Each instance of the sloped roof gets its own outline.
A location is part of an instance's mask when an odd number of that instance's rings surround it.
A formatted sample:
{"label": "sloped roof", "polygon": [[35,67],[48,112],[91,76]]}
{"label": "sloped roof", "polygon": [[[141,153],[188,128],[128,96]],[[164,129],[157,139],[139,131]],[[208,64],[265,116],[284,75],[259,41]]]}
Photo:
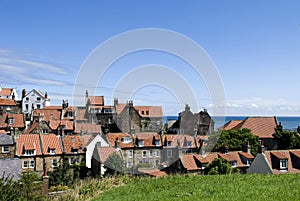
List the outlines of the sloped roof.
{"label": "sloped roof", "polygon": [[240,157],[238,152],[229,152],[227,153],[218,153],[218,155],[219,157],[224,159],[228,161],[229,162],[233,162],[233,161],[237,162],[237,166],[235,167],[245,167],[246,165],[245,163],[244,165]]}
{"label": "sloped roof", "polygon": [[81,140],[85,147],[88,146],[97,135],[98,134],[83,134],[85,135],[80,135]]}
{"label": "sloped roof", "polygon": [[[120,143],[120,148],[133,148],[134,146],[134,140],[130,134],[122,133],[108,133],[107,136],[108,140],[110,145],[114,147],[115,145],[116,140],[118,139]],[[124,137],[133,139],[132,140],[131,142],[126,142],[126,143],[121,139]]]}
{"label": "sloped roof", "polygon": [[75,126],[75,130],[74,132],[78,134],[81,133],[98,134],[102,133],[101,132],[101,125],[88,123],[76,123]]}
{"label": "sloped roof", "polygon": [[244,121],[242,120],[232,120],[228,122],[223,126],[221,128],[220,126],[219,130],[229,130],[233,129],[241,123]]}
{"label": "sloped roof", "polygon": [[0,105],[3,106],[16,106],[16,102],[14,100],[10,99],[0,98]]}
{"label": "sloped roof", "polygon": [[115,153],[120,155],[121,156],[120,154],[115,148],[111,147],[105,147],[97,146],[96,148],[100,158],[100,161],[98,162],[104,163],[105,163],[105,162],[109,156]]}
{"label": "sloped roof", "polygon": [[39,122],[36,121],[32,123],[24,132],[24,133],[29,134],[36,128],[39,126]]}
{"label": "sloped roof", "polygon": [[58,109],[54,107],[50,108],[49,107],[47,108],[40,109],[36,109],[33,111],[33,115],[36,116],[42,116],[40,115],[44,116],[44,120],[47,122],[49,122],[51,120],[59,120],[61,118],[61,114],[62,110],[60,109]]}
{"label": "sloped roof", "polygon": [[[3,114],[2,118],[0,118],[0,128],[6,128],[8,125],[13,128],[23,128],[25,127],[24,118],[23,114]],[[10,118],[14,119],[13,124],[8,124],[8,119],[10,119]]]}
{"label": "sloped roof", "polygon": [[237,152],[242,156],[248,159],[254,159],[254,156],[252,154],[245,152],[241,151]]}
{"label": "sloped roof", "polygon": [[12,138],[13,137],[5,134],[1,134],[0,137],[0,145],[13,145],[14,143]]}
{"label": "sloped roof", "polygon": [[96,105],[103,106],[104,104],[104,97],[102,96],[89,96],[88,99],[89,100],[91,105]]}
{"label": "sloped roof", "polygon": [[16,142],[16,155],[19,156],[23,156],[23,148],[26,150],[31,150],[35,149],[36,151],[36,155],[42,155],[42,151],[40,141],[39,134],[21,134],[17,137]]}
{"label": "sloped roof", "polygon": [[116,107],[116,112],[117,114],[121,114],[121,113],[124,109],[126,106],[126,104],[118,104],[114,107]]}
{"label": "sloped roof", "polygon": [[74,136],[66,135],[68,136],[64,136],[63,141],[64,146],[64,150],[66,154],[72,154],[72,149],[78,149],[78,153],[85,153],[84,150],[85,146],[82,141],[80,136],[76,136],[72,135]]}
{"label": "sloped roof", "polygon": [[[162,117],[162,107],[160,106],[134,106],[134,107],[139,114],[140,116],[145,117]],[[148,110],[148,114],[147,112]]]}
{"label": "sloped roof", "polygon": [[0,92],[0,96],[10,96],[13,91],[13,88],[1,88],[2,90]]}
{"label": "sloped roof", "polygon": [[21,168],[21,163],[20,159],[16,158],[10,158],[6,159],[0,159],[0,178],[6,178],[8,177],[15,181],[19,179],[19,175],[20,176],[22,171]]}
{"label": "sloped roof", "polygon": [[155,177],[168,176],[167,173],[158,169],[139,169],[138,171],[147,175],[153,176]]}
{"label": "sloped roof", "polygon": [[161,140],[160,135],[158,133],[154,132],[140,132],[135,134],[136,138],[136,139],[140,140],[144,140],[144,147],[151,146],[155,146],[154,142],[154,138],[156,140]]}
{"label": "sloped roof", "polygon": [[49,124],[49,125],[52,130],[56,130],[60,127],[58,126],[65,126],[65,128],[63,129],[69,130],[73,130],[73,124],[74,122],[70,120],[66,119],[62,119],[64,120],[51,120]]}
{"label": "sloped roof", "polygon": [[42,136],[41,134],[42,147],[43,145],[44,153],[45,155],[49,155],[49,149],[55,149],[57,155],[58,154],[62,154],[61,140],[60,136],[56,136],[55,134],[43,134]]}
{"label": "sloped roof", "polygon": [[[171,141],[172,143],[172,147],[176,147],[178,146],[182,148],[197,148],[196,142],[194,137],[186,134],[182,134],[178,135],[174,134],[175,135],[166,134],[165,137],[165,141]],[[188,145],[184,142],[191,142],[191,146],[186,146]]]}
{"label": "sloped roof", "polygon": [[181,160],[182,163],[185,168],[189,171],[199,170],[200,169],[197,165],[193,154],[184,154]]}
{"label": "sloped roof", "polygon": [[74,119],[80,121],[84,121],[88,119],[85,116],[86,112],[86,108],[84,107],[70,106],[66,108],[66,111],[69,112],[74,112]]}
{"label": "sloped roof", "polygon": [[[275,133],[275,129],[277,126],[277,122],[276,117],[247,117],[247,118],[232,128],[229,126],[224,125],[225,128],[222,130],[228,130],[232,129],[236,130],[246,128],[250,129],[254,135],[258,136],[260,138],[273,138],[273,134]],[[232,126],[234,125],[233,123]]]}

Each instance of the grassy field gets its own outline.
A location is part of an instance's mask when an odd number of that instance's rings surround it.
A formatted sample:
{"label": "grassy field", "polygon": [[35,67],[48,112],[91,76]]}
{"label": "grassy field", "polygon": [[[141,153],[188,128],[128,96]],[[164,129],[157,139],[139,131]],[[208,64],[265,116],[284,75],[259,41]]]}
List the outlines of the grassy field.
{"label": "grassy field", "polygon": [[188,176],[172,176],[161,178],[138,178],[125,185],[121,186],[105,191],[97,198],[92,200],[95,201],[135,200],[139,201],[170,200],[209,200],[213,201],[218,200],[240,200],[259,200],[268,201],[291,200],[300,201],[300,175],[287,175],[230,175],[198,176],[186,175]]}

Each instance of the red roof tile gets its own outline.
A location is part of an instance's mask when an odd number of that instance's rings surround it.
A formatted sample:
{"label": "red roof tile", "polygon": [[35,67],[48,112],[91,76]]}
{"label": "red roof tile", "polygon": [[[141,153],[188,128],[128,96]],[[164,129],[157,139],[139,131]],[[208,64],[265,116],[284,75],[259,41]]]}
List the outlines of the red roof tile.
{"label": "red roof tile", "polygon": [[14,100],[10,99],[0,98],[0,105],[3,106],[16,106],[16,102]]}
{"label": "red roof tile", "polygon": [[42,109],[36,109],[33,111],[33,115],[36,116],[44,116],[44,120],[47,122],[49,122],[51,120],[59,120],[61,117],[61,111],[62,113],[61,109],[51,108],[46,109],[44,108]]}
{"label": "red roof tile", "polygon": [[61,141],[60,136],[58,136],[54,134],[44,134],[42,135],[41,136],[42,145],[43,147],[45,156],[46,155],[50,155],[49,153],[49,149],[55,149],[55,154],[62,154],[62,152]]}
{"label": "red roof tile", "polygon": [[75,130],[74,132],[78,134],[82,133],[95,134],[100,134],[101,132],[101,125],[94,124],[88,123],[87,124],[83,123],[76,123],[75,126]]}
{"label": "red roof tile", "polygon": [[153,176],[155,177],[168,176],[167,173],[158,169],[139,169],[138,171],[147,175]]}
{"label": "red roof tile", "polygon": [[160,106],[134,106],[135,110],[136,109],[140,116],[145,117],[162,117],[162,107]]}
{"label": "red roof tile", "polygon": [[242,120],[232,120],[228,122],[223,126],[221,128],[220,126],[219,130],[229,130],[233,129],[241,123],[244,121]]}
{"label": "red roof tile", "polygon": [[115,148],[111,147],[103,147],[97,146],[97,150],[100,157],[100,162],[103,163],[106,161],[109,156],[115,153],[120,155],[120,154]]}
{"label": "red roof tile", "polygon": [[102,96],[89,96],[88,99],[89,100],[91,105],[96,105],[103,106],[104,104],[104,97]]}
{"label": "red roof tile", "polygon": [[116,112],[117,114],[121,114],[121,113],[124,109],[126,106],[126,104],[119,104],[117,105],[116,106]]}
{"label": "red roof tile", "polygon": [[282,151],[274,151],[270,153],[276,157],[276,158],[281,159],[288,159],[289,157],[288,152]]}
{"label": "red roof tile", "polygon": [[184,154],[181,160],[182,163],[185,168],[189,171],[198,170],[200,169],[197,165],[193,154]]}
{"label": "red roof tile", "polygon": [[215,158],[218,158],[218,154],[216,153],[209,153],[206,155],[195,155],[196,158],[202,163],[208,163],[208,164],[212,162]]}
{"label": "red roof tile", "polygon": [[36,152],[36,155],[42,155],[42,153],[40,141],[39,134],[21,134],[17,137],[16,142],[16,155],[19,156],[23,156],[23,149],[32,150],[33,148]]}
{"label": "red roof tile", "polygon": [[[25,127],[24,118],[23,114],[3,114],[2,118],[0,118],[0,128],[7,128],[5,127],[10,126],[12,128],[23,128]],[[13,119],[13,123],[11,124],[9,124],[9,119]]]}
{"label": "red roof tile", "polygon": [[83,142],[84,146],[88,146],[97,135],[95,134],[83,134],[85,135],[80,135],[81,141]]}
{"label": "red roof tile", "polygon": [[254,156],[253,155],[246,152],[241,151],[237,153],[239,153],[239,154],[248,159],[254,159]]}
{"label": "red roof tile", "polygon": [[39,126],[39,122],[33,122],[24,132],[24,133],[29,134],[37,127]]}
{"label": "red roof tile", "polygon": [[137,140],[144,140],[144,147],[150,147],[155,146],[154,139],[156,140],[160,140],[161,139],[159,134],[155,132],[140,132],[135,134]]}
{"label": "red roof tile", "polygon": [[72,154],[72,149],[77,149],[78,151],[78,153],[85,153],[84,150],[85,146],[82,141],[80,136],[72,136],[66,135],[68,136],[64,136],[63,141],[64,146],[64,150],[66,154]]}
{"label": "red roof tile", "polygon": [[73,121],[65,119],[63,120],[51,120],[49,124],[49,125],[52,130],[56,130],[59,129],[59,126],[64,126],[64,129],[69,130],[73,130]]}
{"label": "red roof tile", "polygon": [[[184,134],[181,135],[177,134],[179,135],[173,134],[175,135],[166,134],[165,137],[165,141],[171,141],[172,143],[172,147],[176,147],[178,146],[182,148],[197,148],[197,146],[195,142],[195,138],[192,136]],[[191,146],[188,146],[187,142],[191,142]]]}
{"label": "red roof tile", "polygon": [[[134,141],[131,135],[124,133],[108,133],[107,136],[109,144],[114,147],[115,145],[116,140],[118,139],[120,143],[120,148],[133,148],[134,146]],[[125,142],[124,143],[123,138],[131,138],[131,142]]]}
{"label": "red roof tile", "polygon": [[1,88],[2,90],[0,92],[0,96],[10,96],[12,94],[13,90],[13,88]]}

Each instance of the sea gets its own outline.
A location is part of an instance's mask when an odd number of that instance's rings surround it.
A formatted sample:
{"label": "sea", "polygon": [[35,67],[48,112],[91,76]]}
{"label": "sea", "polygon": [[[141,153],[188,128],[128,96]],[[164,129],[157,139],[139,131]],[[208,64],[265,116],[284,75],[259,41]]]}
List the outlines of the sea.
{"label": "sea", "polygon": [[[300,124],[300,117],[294,117],[278,116],[277,118],[276,116],[278,124],[280,121],[284,129],[290,130],[293,131],[297,129]],[[224,118],[225,117],[216,116],[212,116],[212,118],[215,122],[215,128],[213,129],[217,130],[226,123],[232,120],[243,120],[248,117],[246,116],[227,116]],[[177,120],[178,118],[178,116],[164,116],[163,118],[163,122],[166,123],[171,120]]]}

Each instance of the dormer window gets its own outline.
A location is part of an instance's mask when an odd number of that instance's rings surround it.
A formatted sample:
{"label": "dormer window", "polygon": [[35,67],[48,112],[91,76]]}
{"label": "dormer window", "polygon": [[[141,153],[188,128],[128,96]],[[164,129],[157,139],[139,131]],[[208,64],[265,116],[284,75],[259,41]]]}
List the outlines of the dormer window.
{"label": "dormer window", "polygon": [[67,119],[68,118],[72,118],[73,116],[73,112],[66,112]]}
{"label": "dormer window", "polygon": [[14,124],[14,118],[9,118],[8,120],[8,124]]}
{"label": "dormer window", "polygon": [[138,145],[139,147],[143,147],[144,145],[144,140],[138,140]]}
{"label": "dormer window", "polygon": [[186,146],[190,147],[191,145],[192,147],[192,142],[190,141],[186,141]]}
{"label": "dormer window", "polygon": [[280,169],[282,170],[283,169],[287,169],[288,167],[288,161],[286,160],[280,160]]}
{"label": "dormer window", "polygon": [[166,144],[167,148],[168,147],[172,146],[172,142],[171,141],[167,141]]}
{"label": "dormer window", "polygon": [[36,150],[24,150],[24,156],[31,156],[36,154],[35,151]]}
{"label": "dormer window", "polygon": [[57,151],[53,148],[51,149],[49,149],[49,154],[55,154],[56,152]]}
{"label": "dormer window", "polygon": [[46,129],[42,129],[42,133],[44,134],[48,133],[48,130]]}
{"label": "dormer window", "polygon": [[231,163],[232,167],[236,167],[237,165],[237,161],[232,161]]}
{"label": "dormer window", "polygon": [[123,137],[122,140],[123,143],[131,143],[132,142],[132,138],[130,137]]}
{"label": "dormer window", "polygon": [[155,140],[155,146],[160,146],[161,144],[160,140]]}
{"label": "dormer window", "polygon": [[71,148],[71,152],[74,154],[77,154],[78,153],[78,149]]}

